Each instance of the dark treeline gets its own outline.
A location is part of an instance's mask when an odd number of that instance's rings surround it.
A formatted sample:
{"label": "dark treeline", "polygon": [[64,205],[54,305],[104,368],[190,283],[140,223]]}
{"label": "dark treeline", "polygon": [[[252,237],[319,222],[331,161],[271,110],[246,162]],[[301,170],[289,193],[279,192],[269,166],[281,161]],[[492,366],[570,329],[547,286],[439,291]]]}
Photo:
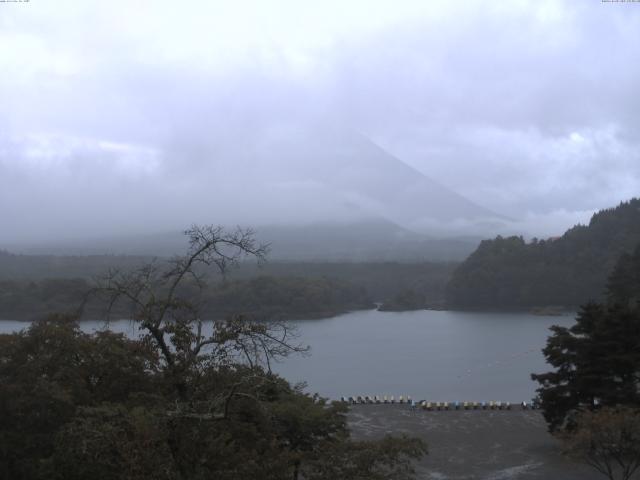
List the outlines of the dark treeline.
{"label": "dark treeline", "polygon": [[[429,300],[442,298],[444,294],[444,286],[458,263],[451,262],[319,262],[269,261],[260,267],[250,262],[241,263],[239,267],[230,272],[231,279],[243,279],[261,276],[318,278],[325,277],[348,282],[364,287],[376,301],[381,301],[404,290],[409,289],[424,292]],[[93,255],[85,256],[18,255],[0,250],[0,280],[38,280],[52,278],[78,279],[77,278],[91,279],[109,269],[127,270],[149,262],[153,257],[145,256]]]}
{"label": "dark treeline", "polygon": [[423,294],[412,289],[406,289],[399,292],[387,300],[380,306],[379,310],[384,311],[406,311],[423,309],[428,308],[439,308],[441,304],[432,300],[428,302]]}
{"label": "dark treeline", "polygon": [[325,317],[352,310],[373,308],[374,305],[364,288],[355,286],[346,282],[329,279],[325,277],[317,278],[260,276],[248,279],[229,282],[221,282],[215,285],[207,296],[204,311],[209,314],[222,317],[238,313],[251,316],[268,318]]}
{"label": "dark treeline", "polygon": [[587,226],[578,225],[569,230],[560,238],[544,240],[533,239],[529,244],[521,237],[498,238],[483,241],[475,252],[456,269],[447,287],[447,302],[452,308],[477,308],[486,309],[529,308],[550,306],[575,307],[590,299],[601,300],[607,279],[620,255],[631,253],[640,242],[640,199],[633,199],[612,209],[603,210],[595,214]]}
{"label": "dark treeline", "polygon": [[251,264],[244,264],[236,271],[232,272],[233,278],[248,278],[260,275],[309,277],[313,278],[324,277],[346,282],[356,286],[364,288],[368,295],[376,302],[385,302],[394,296],[408,290],[419,292],[422,296],[425,304],[438,303],[444,301],[445,287],[453,272],[458,264],[450,262],[418,262],[414,263],[394,262],[352,262],[269,262],[261,268]]}
{"label": "dark treeline", "polygon": [[16,320],[29,320],[43,316],[53,311],[68,311],[79,307],[91,286],[88,280],[82,279],[44,279],[35,281],[25,280],[0,280],[0,318]]}
{"label": "dark treeline", "polygon": [[[238,268],[230,270],[226,282],[216,281],[208,288],[204,312],[209,315],[221,315],[242,312],[257,316],[274,316],[286,318],[306,318],[331,315],[355,309],[372,308],[374,302],[387,302],[407,291],[419,292],[421,308],[428,304],[441,304],[444,298],[444,288],[456,264],[428,262],[413,263],[389,262],[349,263],[339,262],[269,262],[261,266],[250,263],[241,263]],[[69,307],[78,305],[86,291],[90,289],[94,278],[111,269],[126,271],[150,261],[151,257],[117,256],[84,256],[15,255],[0,251],[0,318],[27,319],[38,317],[52,311],[68,311]],[[93,314],[101,313],[89,310]]]}
{"label": "dark treeline", "polygon": [[[234,314],[242,314],[257,318],[309,318],[330,316],[352,310],[373,308],[374,304],[365,290],[346,282],[324,278],[280,277],[261,276],[247,279],[212,283],[201,294],[201,313],[211,318],[222,318]],[[0,281],[0,316],[11,319],[26,320],[41,317],[52,311],[64,311],[73,312],[83,301],[86,295],[92,288],[92,282],[82,279],[46,279],[37,281],[9,280]],[[100,317],[104,312],[91,296],[85,307],[84,318]],[[119,315],[125,312],[111,312]]]}

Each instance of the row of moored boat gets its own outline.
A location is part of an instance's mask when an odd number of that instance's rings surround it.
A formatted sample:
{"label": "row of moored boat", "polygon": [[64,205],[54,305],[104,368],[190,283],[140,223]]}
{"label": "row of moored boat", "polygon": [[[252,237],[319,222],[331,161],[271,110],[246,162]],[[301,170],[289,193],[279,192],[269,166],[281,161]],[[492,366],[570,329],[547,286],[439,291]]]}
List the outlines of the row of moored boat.
{"label": "row of moored boat", "polygon": [[416,401],[412,400],[410,396],[389,397],[385,396],[381,396],[369,396],[341,397],[342,402],[354,405],[357,404],[406,404],[412,407],[430,411],[449,410],[511,410],[514,406],[519,407],[524,410],[537,408],[536,404],[523,401],[518,404],[513,404],[509,402],[496,401],[482,402],[433,402],[425,400]]}

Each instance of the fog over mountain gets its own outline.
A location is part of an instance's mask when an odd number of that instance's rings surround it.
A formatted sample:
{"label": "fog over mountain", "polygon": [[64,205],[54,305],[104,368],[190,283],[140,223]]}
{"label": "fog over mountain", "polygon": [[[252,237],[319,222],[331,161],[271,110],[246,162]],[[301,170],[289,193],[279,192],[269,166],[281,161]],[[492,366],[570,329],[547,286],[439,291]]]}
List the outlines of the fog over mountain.
{"label": "fog over mountain", "polygon": [[[388,153],[362,134],[350,129],[329,128],[325,125],[289,124],[271,125],[233,136],[211,136],[206,143],[192,143],[191,147],[210,154],[200,154],[201,160],[190,175],[194,183],[201,183],[200,188],[194,188],[194,198],[201,192],[205,194],[197,203],[209,210],[230,221],[235,218],[256,223],[311,223],[319,221],[343,221],[382,218],[418,232],[437,234],[452,233],[458,225],[464,231],[487,230],[483,223],[500,219],[499,215],[474,203],[431,179]],[[229,206],[233,216],[221,209],[215,213],[220,197]],[[205,185],[212,181],[210,188]]]}
{"label": "fog over mountain", "polygon": [[311,6],[296,2],[194,2],[188,7],[172,1],[136,2],[120,9],[99,2],[59,1],[1,5],[0,30],[0,246],[40,245],[87,239],[178,231],[195,222],[277,227],[380,222],[430,238],[517,233],[541,237],[559,234],[577,222],[586,222],[594,211],[635,196],[640,190],[639,81],[640,73],[640,9],[630,4],[555,1],[483,2],[326,2]]}
{"label": "fog over mountain", "polygon": [[[150,171],[140,170],[126,177],[117,164],[125,157],[128,166],[154,153],[141,151],[127,151],[125,146],[106,144],[72,146],[81,151],[71,172],[68,165],[55,162],[35,174],[21,178],[20,182],[33,182],[32,188],[21,188],[12,199],[13,205],[29,205],[35,191],[47,194],[47,201],[30,207],[39,222],[33,223],[34,215],[9,219],[10,230],[38,227],[58,240],[74,238],[65,230],[82,218],[87,230],[76,237],[92,238],[108,232],[124,233],[119,225],[128,224],[134,233],[175,229],[193,222],[199,222],[263,226],[292,225],[302,227],[324,224],[332,226],[374,221],[437,237],[488,233],[497,227],[503,227],[508,219],[476,204],[431,179],[388,153],[362,134],[350,129],[329,128],[325,125],[296,123],[264,126],[239,135],[218,135],[214,132],[203,140],[191,139],[188,145],[173,145],[171,152],[187,168],[177,172],[173,163],[163,164],[159,158],[157,169]],[[104,162],[97,177],[82,174],[82,162],[97,158]],[[11,175],[3,175],[5,192],[11,189]],[[93,205],[95,212],[87,212],[87,205]],[[59,187],[65,179],[68,190]],[[44,155],[40,150],[31,155]]]}
{"label": "fog over mountain", "polygon": [[[344,221],[321,221],[302,223],[259,225],[255,228],[255,234],[261,243],[268,245],[268,259],[275,261],[298,261],[309,262],[334,261],[347,262],[378,261],[410,262],[419,261],[461,261],[476,249],[482,237],[467,236],[447,237],[436,237],[407,230],[391,222],[379,219],[352,219]],[[188,241],[182,231],[172,230],[163,232],[126,235],[111,235],[54,241],[9,244],[8,249],[15,254],[40,255],[123,255],[171,257],[184,251],[188,246]]]}
{"label": "fog over mountain", "polygon": [[[331,128],[325,125],[303,125],[299,123],[265,127],[240,136],[212,136],[201,142],[193,140],[189,146],[173,147],[177,155],[193,155],[189,170],[181,172],[176,182],[170,182],[171,169],[131,179],[129,187],[154,192],[152,197],[114,196],[101,185],[118,183],[118,171],[104,170],[99,184],[77,185],[73,197],[51,193],[50,201],[37,210],[50,210],[48,232],[59,232],[84,214],[87,203],[78,199],[84,196],[98,208],[95,226],[75,238],[70,236],[9,244],[11,251],[34,253],[112,253],[172,255],[184,249],[184,239],[178,232],[185,222],[219,222],[230,226],[241,224],[254,226],[261,240],[272,244],[271,258],[306,259],[427,259],[459,260],[472,251],[479,239],[468,236],[489,235],[497,228],[503,228],[510,220],[476,204],[436,182],[389,154],[362,134],[352,130]],[[120,231],[115,213],[132,224],[133,236]],[[135,225],[153,226],[157,233],[151,234]],[[466,236],[444,244],[437,238]],[[20,203],[29,202],[27,189]]]}

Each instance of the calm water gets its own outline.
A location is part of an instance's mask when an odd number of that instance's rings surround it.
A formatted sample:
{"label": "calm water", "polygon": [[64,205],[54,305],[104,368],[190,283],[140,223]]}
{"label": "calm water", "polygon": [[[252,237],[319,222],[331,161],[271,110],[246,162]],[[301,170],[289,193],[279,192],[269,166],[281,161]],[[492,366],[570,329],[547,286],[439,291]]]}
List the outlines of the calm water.
{"label": "calm water", "polygon": [[[311,346],[311,355],[291,357],[273,367],[292,382],[307,381],[309,391],[333,398],[352,395],[410,395],[414,398],[441,401],[486,401],[490,400],[513,401],[531,400],[537,385],[528,376],[533,372],[542,372],[549,369],[541,352],[549,333],[548,327],[555,324],[568,326],[574,322],[572,316],[548,317],[517,313],[491,313],[422,311],[397,313],[372,311],[355,312],[327,319],[292,322],[297,325],[300,342]],[[127,320],[110,323],[110,328],[134,336],[137,331]],[[0,332],[16,331],[26,326],[22,322],[0,321]],[[85,322],[82,327],[87,331],[103,328],[103,322]]]}

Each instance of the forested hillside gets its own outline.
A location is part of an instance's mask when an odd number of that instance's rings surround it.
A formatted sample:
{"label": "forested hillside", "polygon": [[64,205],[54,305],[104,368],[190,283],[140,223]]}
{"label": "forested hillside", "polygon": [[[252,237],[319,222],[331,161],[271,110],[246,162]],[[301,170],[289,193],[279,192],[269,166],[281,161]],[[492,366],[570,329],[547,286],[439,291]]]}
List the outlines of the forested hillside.
{"label": "forested hillside", "polygon": [[640,199],[635,198],[614,208],[603,210],[593,215],[588,226],[579,225],[572,228],[559,238],[527,242],[521,237],[498,238],[483,241],[475,252],[455,270],[446,290],[447,303],[454,308],[515,309],[551,306],[575,307],[591,299],[598,300],[602,298],[608,276],[620,257],[633,251],[640,242]]}

